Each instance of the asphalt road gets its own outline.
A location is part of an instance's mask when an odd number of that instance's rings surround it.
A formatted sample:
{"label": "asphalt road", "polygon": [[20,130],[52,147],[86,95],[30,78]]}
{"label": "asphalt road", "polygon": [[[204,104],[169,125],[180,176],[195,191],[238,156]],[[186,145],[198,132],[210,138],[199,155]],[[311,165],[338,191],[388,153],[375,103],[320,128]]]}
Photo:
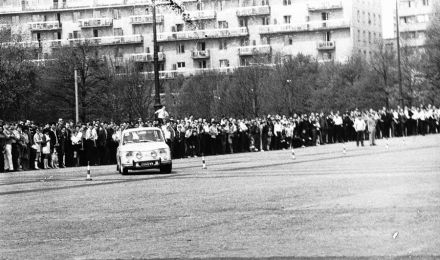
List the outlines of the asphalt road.
{"label": "asphalt road", "polygon": [[391,139],[387,150],[384,140],[378,140],[378,146],[357,147],[352,143],[346,144],[347,154],[343,154],[342,144],[328,145],[295,150],[296,159],[292,160],[291,151],[258,152],[243,154],[206,157],[207,170],[202,169],[201,158],[174,160],[173,174],[159,174],[156,170],[125,176],[117,174],[114,166],[92,167],[92,181],[85,181],[86,168],[67,169],[0,174],[0,259],[80,259],[198,257],[316,257],[361,257],[384,258],[397,257],[440,258],[440,135],[429,136]]}

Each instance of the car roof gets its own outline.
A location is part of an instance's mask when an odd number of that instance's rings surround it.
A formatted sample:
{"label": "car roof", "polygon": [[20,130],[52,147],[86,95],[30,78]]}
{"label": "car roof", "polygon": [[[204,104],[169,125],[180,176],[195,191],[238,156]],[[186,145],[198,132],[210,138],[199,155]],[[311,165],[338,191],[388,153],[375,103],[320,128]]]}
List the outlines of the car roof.
{"label": "car roof", "polygon": [[151,130],[149,131],[153,130],[157,130],[161,131],[161,129],[157,127],[141,127],[139,128],[133,128],[125,129],[122,133],[132,132],[139,131],[148,130],[146,131]]}

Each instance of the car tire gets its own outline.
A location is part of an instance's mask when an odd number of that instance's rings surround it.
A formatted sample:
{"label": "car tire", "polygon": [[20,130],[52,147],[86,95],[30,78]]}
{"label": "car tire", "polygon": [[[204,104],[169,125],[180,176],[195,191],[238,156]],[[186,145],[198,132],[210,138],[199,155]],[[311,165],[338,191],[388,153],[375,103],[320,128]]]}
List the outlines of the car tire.
{"label": "car tire", "polygon": [[128,169],[126,168],[122,168],[122,175],[127,175],[128,173]]}
{"label": "car tire", "polygon": [[168,165],[164,165],[160,167],[160,172],[163,173],[171,173],[172,171],[172,164],[166,164]]}

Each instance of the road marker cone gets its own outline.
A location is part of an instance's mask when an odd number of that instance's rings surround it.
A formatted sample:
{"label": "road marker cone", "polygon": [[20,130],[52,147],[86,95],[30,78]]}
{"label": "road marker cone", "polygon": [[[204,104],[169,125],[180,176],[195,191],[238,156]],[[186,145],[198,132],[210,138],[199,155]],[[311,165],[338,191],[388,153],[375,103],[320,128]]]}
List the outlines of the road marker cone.
{"label": "road marker cone", "polygon": [[202,169],[207,169],[204,156],[202,153]]}
{"label": "road marker cone", "polygon": [[86,181],[92,181],[91,175],[90,172],[90,166],[88,161],[87,170],[87,174]]}
{"label": "road marker cone", "polygon": [[294,150],[292,147],[291,151],[291,155],[293,160],[295,160],[296,159]]}

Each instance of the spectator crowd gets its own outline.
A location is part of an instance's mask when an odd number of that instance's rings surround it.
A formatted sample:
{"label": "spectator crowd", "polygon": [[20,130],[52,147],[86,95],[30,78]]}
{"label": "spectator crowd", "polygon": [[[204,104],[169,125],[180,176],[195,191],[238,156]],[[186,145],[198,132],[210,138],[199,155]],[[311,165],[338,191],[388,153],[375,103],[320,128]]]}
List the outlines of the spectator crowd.
{"label": "spectator crowd", "polygon": [[162,128],[167,144],[171,147],[173,159],[207,155],[276,150],[352,141],[356,141],[358,146],[364,144],[364,140],[368,140],[370,145],[375,145],[375,139],[382,138],[440,133],[440,109],[430,105],[421,107],[410,107],[361,111],[357,110],[340,113],[339,111],[326,113],[295,114],[291,117],[276,115],[271,115],[250,119],[235,118],[207,119],[196,118],[192,116],[181,119],[175,119],[169,116],[164,107],[158,111],[157,119],[145,122],[141,119],[135,122],[116,124],[112,122],[95,121],[87,123],[75,123],[61,119],[56,122],[42,125],[31,121],[15,122],[4,122],[0,120],[0,172],[56,168],[92,165],[116,164],[116,152],[122,131],[127,128],[147,126],[157,126]]}

